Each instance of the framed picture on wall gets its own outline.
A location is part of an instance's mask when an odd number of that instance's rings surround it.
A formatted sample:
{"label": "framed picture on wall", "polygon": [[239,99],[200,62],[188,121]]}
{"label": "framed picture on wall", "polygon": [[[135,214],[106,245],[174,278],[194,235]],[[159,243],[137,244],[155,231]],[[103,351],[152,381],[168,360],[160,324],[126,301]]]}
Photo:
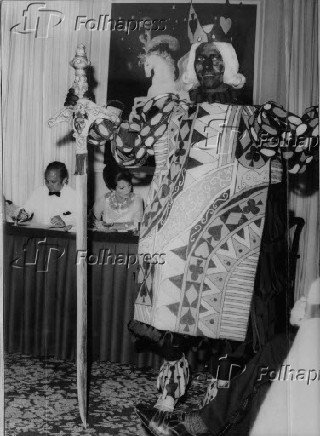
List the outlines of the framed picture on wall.
{"label": "framed picture on wall", "polygon": [[231,41],[235,49],[239,63],[239,70],[246,78],[246,85],[238,94],[238,99],[244,104],[254,104],[256,89],[258,85],[258,74],[261,54],[260,50],[261,26],[261,0],[228,2],[218,0],[213,2],[198,1],[192,4],[187,2],[117,2],[111,5],[112,33],[111,31],[107,99],[119,99],[125,104],[124,114],[128,114],[132,106],[134,98],[146,95],[151,83],[151,78],[146,78],[144,70],[138,57],[143,53],[143,44],[140,40],[149,32],[152,38],[161,35],[169,35],[178,39],[180,48],[175,52],[175,62],[190,50],[192,44],[200,41],[207,42],[211,32],[219,32]]}
{"label": "framed picture on wall", "polygon": [[[179,43],[172,54],[175,64],[175,78],[183,73],[179,70],[179,59],[183,58],[191,49],[192,44],[199,42],[208,42],[214,39],[231,42],[236,52],[239,64],[239,71],[245,78],[246,82],[244,88],[232,92],[234,97],[240,104],[254,105],[259,84],[259,70],[262,56],[260,43],[263,30],[261,25],[263,12],[261,0],[230,1],[218,0],[216,1],[199,1],[191,3],[183,1],[145,2],[118,1],[111,4],[110,15],[105,19],[103,25],[111,28],[107,96],[107,100],[120,100],[124,105],[123,118],[128,119],[135,99],[146,96],[152,83],[152,75],[148,78],[140,58],[143,58],[145,48],[144,44],[147,38],[163,37],[165,35],[176,38]],[[151,156],[144,167],[131,171],[136,177],[137,183],[149,183],[155,162]],[[113,170],[108,169],[109,178],[117,170],[113,161]],[[107,160],[111,168],[112,158],[108,155]]]}

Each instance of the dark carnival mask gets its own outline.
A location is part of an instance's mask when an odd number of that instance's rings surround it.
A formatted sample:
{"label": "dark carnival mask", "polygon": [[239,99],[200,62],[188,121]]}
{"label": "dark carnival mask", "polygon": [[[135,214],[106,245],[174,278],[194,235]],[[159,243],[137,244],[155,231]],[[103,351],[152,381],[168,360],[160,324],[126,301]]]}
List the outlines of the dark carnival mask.
{"label": "dark carnival mask", "polygon": [[223,80],[223,74],[225,70],[223,60],[220,53],[215,46],[214,43],[204,43],[197,48],[196,53],[194,67],[200,86],[206,89],[211,89],[218,88],[222,84]]}

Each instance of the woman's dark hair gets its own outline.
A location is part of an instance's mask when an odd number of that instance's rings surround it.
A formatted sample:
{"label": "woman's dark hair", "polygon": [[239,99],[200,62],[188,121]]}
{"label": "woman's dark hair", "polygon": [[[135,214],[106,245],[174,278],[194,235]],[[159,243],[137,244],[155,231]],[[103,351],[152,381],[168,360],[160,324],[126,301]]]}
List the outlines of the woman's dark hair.
{"label": "woman's dark hair", "polygon": [[58,170],[60,175],[60,179],[61,183],[64,179],[67,179],[67,183],[69,176],[68,171],[65,164],[61,162],[55,161],[50,163],[49,164],[45,170],[45,177],[47,173],[52,170]]}
{"label": "woman's dark hair", "polygon": [[115,178],[115,184],[117,184],[117,182],[122,181],[120,180],[128,182],[132,188],[132,179],[129,173],[123,172],[121,172],[117,174]]}

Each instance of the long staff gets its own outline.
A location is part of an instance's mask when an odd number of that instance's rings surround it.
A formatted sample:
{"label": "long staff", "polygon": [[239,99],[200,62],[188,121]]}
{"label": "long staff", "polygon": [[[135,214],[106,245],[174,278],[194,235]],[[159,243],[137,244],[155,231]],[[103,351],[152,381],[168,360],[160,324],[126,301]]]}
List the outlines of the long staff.
{"label": "long staff", "polygon": [[[70,92],[78,97],[77,101],[75,106],[66,106],[47,122],[50,127],[60,122],[72,122],[73,129],[76,142],[76,187],[78,204],[76,248],[78,253],[87,253],[87,163],[88,157],[87,144],[87,140],[89,129],[93,122],[98,119],[106,118],[113,121],[114,116],[104,107],[100,107],[86,97],[88,95],[88,86],[86,74],[86,69],[90,64],[87,58],[84,45],[80,44],[77,48],[75,58],[70,61],[70,65],[75,69],[75,79]],[[77,385],[78,401],[80,414],[84,427],[86,426],[88,402],[87,379],[87,263],[83,260],[85,256],[81,255],[81,262],[77,262],[77,380]]]}

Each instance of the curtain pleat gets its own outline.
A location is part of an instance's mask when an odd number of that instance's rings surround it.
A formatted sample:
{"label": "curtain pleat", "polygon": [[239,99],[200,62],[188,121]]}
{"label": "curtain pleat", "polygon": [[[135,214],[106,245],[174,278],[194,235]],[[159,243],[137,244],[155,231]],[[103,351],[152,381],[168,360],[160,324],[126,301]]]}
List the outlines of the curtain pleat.
{"label": "curtain pleat", "polygon": [[[312,105],[319,105],[318,39],[318,0],[265,0],[264,33],[261,49],[263,53],[261,76],[261,86],[257,103],[261,104],[268,100],[275,100],[291,112],[302,115],[305,109]],[[306,293],[314,279],[319,276],[319,239],[318,235],[320,222],[319,213],[319,190],[318,179],[319,165],[309,166],[306,174],[292,178],[289,184],[289,209],[293,211],[295,216],[302,217],[306,223],[300,237],[299,258],[297,264],[295,286],[295,299]]]}
{"label": "curtain pleat", "polygon": [[[36,230],[30,229],[26,231],[18,229],[18,233],[6,234],[5,241],[7,252],[4,268],[5,274],[4,319],[5,325],[5,348],[7,352],[15,352],[36,356],[54,356],[59,359],[74,359],[76,348],[76,252],[75,239],[69,236],[59,238],[48,235],[42,238],[35,236]],[[147,355],[142,358],[134,352],[134,344],[127,328],[128,323],[132,318],[135,295],[134,288],[136,266],[128,266],[129,255],[135,256],[137,252],[137,243],[112,243],[102,240],[89,241],[88,255],[99,256],[98,264],[88,257],[88,360],[107,360],[124,363],[139,363],[145,367],[151,356]],[[11,265],[14,259],[19,259],[15,265]],[[37,260],[36,265],[30,265]]]}
{"label": "curtain pleat", "polygon": [[22,21],[22,13],[31,2],[2,2],[2,55],[3,65],[2,86],[4,189],[4,195],[18,205],[22,205],[33,190],[43,184],[43,172],[48,163],[56,159],[66,163],[70,176],[70,185],[75,187],[74,171],[75,167],[75,144],[71,137],[71,126],[64,123],[59,124],[52,128],[47,125],[48,120],[63,107],[66,95],[74,80],[74,69],[68,64],[74,56],[76,48],[80,42],[86,45],[88,57],[94,67],[94,77],[97,85],[94,91],[99,104],[105,104],[106,98],[109,43],[110,39],[109,31],[89,31],[82,27],[79,31],[75,30],[76,17],[80,15],[97,19],[100,13],[110,13],[110,3],[102,0],[90,2],[76,1],[50,1],[50,8],[62,12],[65,18],[60,25],[50,30],[48,38],[35,38],[34,33],[24,34],[16,34],[9,31],[12,26]]}
{"label": "curtain pleat", "polygon": [[[289,38],[291,42],[289,49],[290,54],[289,79],[289,84],[287,93],[288,109],[301,115],[306,108],[312,105],[319,105],[319,89],[318,52],[317,48],[318,38],[318,20],[317,1],[286,0],[287,11],[291,21],[289,27]],[[289,206],[297,216],[304,218],[306,223],[301,235],[300,244],[300,258],[297,264],[295,295],[297,299],[306,293],[314,279],[319,276],[319,239],[318,235],[320,222],[319,213],[319,180],[314,172],[320,172],[317,164],[315,171],[309,170],[307,174],[296,178],[289,188]],[[303,188],[299,191],[293,188],[298,184]]]}

